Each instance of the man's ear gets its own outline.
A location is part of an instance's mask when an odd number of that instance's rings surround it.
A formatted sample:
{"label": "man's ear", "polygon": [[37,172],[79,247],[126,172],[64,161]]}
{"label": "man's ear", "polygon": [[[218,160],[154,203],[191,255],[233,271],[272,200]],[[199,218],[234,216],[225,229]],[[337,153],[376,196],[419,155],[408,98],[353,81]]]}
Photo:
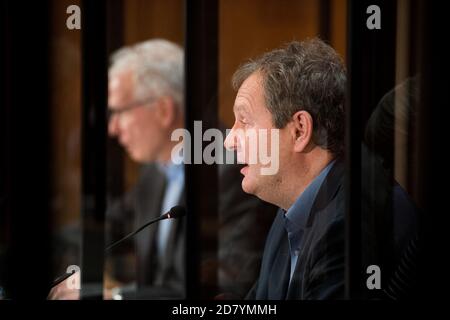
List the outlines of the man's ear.
{"label": "man's ear", "polygon": [[157,112],[158,120],[161,125],[162,126],[166,128],[170,127],[173,123],[174,122],[177,115],[176,105],[174,101],[171,97],[165,96],[162,97],[160,97],[158,102],[157,109],[158,107]]}
{"label": "man's ear", "polygon": [[294,141],[294,152],[304,152],[312,140],[313,128],[313,121],[312,117],[309,112],[302,110],[295,113],[292,118],[292,125],[291,130]]}

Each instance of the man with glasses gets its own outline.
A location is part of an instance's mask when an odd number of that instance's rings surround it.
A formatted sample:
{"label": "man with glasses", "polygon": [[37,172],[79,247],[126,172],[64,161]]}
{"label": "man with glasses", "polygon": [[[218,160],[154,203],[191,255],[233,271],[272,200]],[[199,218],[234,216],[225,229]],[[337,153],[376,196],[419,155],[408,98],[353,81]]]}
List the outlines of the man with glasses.
{"label": "man with glasses", "polygon": [[[121,49],[112,56],[112,62],[109,72],[109,135],[116,138],[133,161],[144,165],[137,184],[123,200],[116,203],[108,212],[109,229],[108,233],[112,240],[120,238],[129,231],[137,228],[153,218],[168,211],[173,205],[184,204],[184,170],[182,165],[172,163],[171,152],[176,143],[170,140],[172,131],[184,126],[183,107],[183,50],[178,46],[165,40],[152,40],[135,46]],[[135,241],[136,272],[135,281],[138,291],[130,290],[129,296],[138,298],[167,297],[182,297],[184,280],[184,230],[184,220],[165,220],[137,235]],[[127,293],[123,291],[124,297],[127,298]]]}
{"label": "man with glasses", "polygon": [[[125,197],[111,206],[107,213],[108,243],[118,239],[178,204],[184,205],[184,169],[177,159],[171,159],[172,150],[179,142],[170,140],[173,130],[184,127],[184,103],[183,98],[184,82],[183,49],[167,40],[155,39],[121,49],[113,54],[109,71],[109,123],[108,130],[110,137],[116,137],[132,160],[142,165],[142,170],[137,183]],[[242,192],[238,181],[240,166],[232,165],[219,165],[219,225],[218,261],[209,264],[202,269],[202,277],[207,279],[210,272],[218,272],[219,289],[221,293],[229,293],[235,298],[242,297],[256,278],[265,235],[273,218],[276,208]],[[112,261],[130,248],[135,258],[136,272],[132,284],[106,292],[106,297],[130,299],[149,299],[184,298],[185,270],[185,219],[162,221],[138,234],[128,248],[125,243],[113,251]],[[52,294],[54,298],[74,297],[61,290],[61,294]],[[125,268],[130,269],[129,265],[125,262]]]}

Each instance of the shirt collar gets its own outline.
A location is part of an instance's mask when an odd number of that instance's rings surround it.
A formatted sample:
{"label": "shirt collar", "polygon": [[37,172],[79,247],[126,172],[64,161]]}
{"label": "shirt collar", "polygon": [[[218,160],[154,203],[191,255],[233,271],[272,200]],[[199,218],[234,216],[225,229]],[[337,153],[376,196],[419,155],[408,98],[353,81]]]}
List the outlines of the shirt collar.
{"label": "shirt collar", "polygon": [[318,192],[322,184],[332,167],[336,160],[332,160],[320,173],[307,187],[304,191],[297,199],[293,205],[288,209],[285,215],[285,226],[288,233],[294,233],[305,228],[307,222],[315,199]]}
{"label": "shirt collar", "polygon": [[184,171],[183,166],[182,164],[175,164],[172,162],[166,163],[168,164],[157,163],[158,169],[164,174],[166,178],[169,182],[174,180],[184,175]]}

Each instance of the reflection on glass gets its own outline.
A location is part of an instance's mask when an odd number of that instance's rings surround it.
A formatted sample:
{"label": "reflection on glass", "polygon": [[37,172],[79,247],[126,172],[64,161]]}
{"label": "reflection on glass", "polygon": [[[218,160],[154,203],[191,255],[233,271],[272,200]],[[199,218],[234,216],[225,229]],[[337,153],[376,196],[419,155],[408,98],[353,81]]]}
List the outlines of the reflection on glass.
{"label": "reflection on glass", "polygon": [[69,4],[79,4],[79,2],[59,1],[52,1],[53,8],[50,55],[51,59],[50,69],[52,94],[51,95],[51,139],[50,143],[52,152],[51,213],[53,224],[52,258],[53,266],[52,275],[55,279],[66,272],[67,268],[72,265],[80,266],[80,257],[81,235],[80,229],[81,189],[81,78],[81,41],[80,34],[61,27],[65,21],[65,17],[57,13],[64,12]]}
{"label": "reflection on glass", "polygon": [[[184,167],[172,159],[172,150],[177,142],[171,140],[171,132],[184,125],[183,76],[184,71],[183,62],[184,56],[183,49],[175,43],[160,39],[153,39],[120,49],[112,55],[109,71],[109,86],[108,107],[112,114],[109,119],[108,130],[110,136],[117,139],[131,160],[142,166],[137,183],[120,199],[113,203],[107,213],[107,238],[109,243],[119,239],[151,220],[167,212],[175,205],[184,204]],[[128,245],[113,249],[111,256],[111,278],[121,283],[116,283],[112,291],[106,290],[106,297],[150,299],[163,298],[182,298],[184,294],[184,238],[185,228],[183,219],[171,220],[162,221],[138,234]],[[130,105],[136,106],[130,109]]]}
{"label": "reflection on glass", "polygon": [[[363,168],[363,196],[368,196],[364,201],[370,205],[364,212],[374,214],[365,216],[369,234],[374,234],[374,239],[366,238],[367,242],[378,241],[378,250],[384,250],[383,258],[378,257],[383,264],[385,271],[384,275],[387,279],[384,292],[391,298],[402,298],[410,296],[414,293],[414,287],[417,282],[418,226],[419,210],[412,197],[409,190],[413,181],[408,182],[408,168],[406,159],[411,156],[411,143],[414,138],[416,116],[419,94],[419,75],[404,81],[384,95],[372,113],[367,124],[365,134],[365,141],[367,148],[363,148],[362,158]],[[374,243],[371,251],[377,251]],[[403,162],[403,166],[398,166],[398,162]]]}

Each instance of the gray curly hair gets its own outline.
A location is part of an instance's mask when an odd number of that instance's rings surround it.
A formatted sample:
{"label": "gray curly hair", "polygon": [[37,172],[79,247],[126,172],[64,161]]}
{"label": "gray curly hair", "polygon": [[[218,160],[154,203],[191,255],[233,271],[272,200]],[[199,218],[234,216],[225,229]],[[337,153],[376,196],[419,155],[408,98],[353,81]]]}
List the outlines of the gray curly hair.
{"label": "gray curly hair", "polygon": [[126,71],[131,71],[135,86],[134,99],[147,99],[150,95],[159,96],[168,95],[172,97],[182,111],[184,103],[184,52],[182,48],[176,44],[163,39],[152,39],[147,41],[136,44],[132,46],[124,47],[112,54],[109,70],[109,75],[110,79],[119,73]]}
{"label": "gray curly hair", "polygon": [[318,38],[304,41],[288,43],[285,47],[268,52],[259,57],[240,66],[233,76],[232,85],[236,91],[248,77],[255,72],[259,72],[262,76],[266,105],[272,116],[275,127],[283,129],[297,111],[304,110],[310,114],[313,120],[313,142],[337,155],[343,153],[344,137],[344,108],[346,84],[346,70],[342,60],[334,49]]}

